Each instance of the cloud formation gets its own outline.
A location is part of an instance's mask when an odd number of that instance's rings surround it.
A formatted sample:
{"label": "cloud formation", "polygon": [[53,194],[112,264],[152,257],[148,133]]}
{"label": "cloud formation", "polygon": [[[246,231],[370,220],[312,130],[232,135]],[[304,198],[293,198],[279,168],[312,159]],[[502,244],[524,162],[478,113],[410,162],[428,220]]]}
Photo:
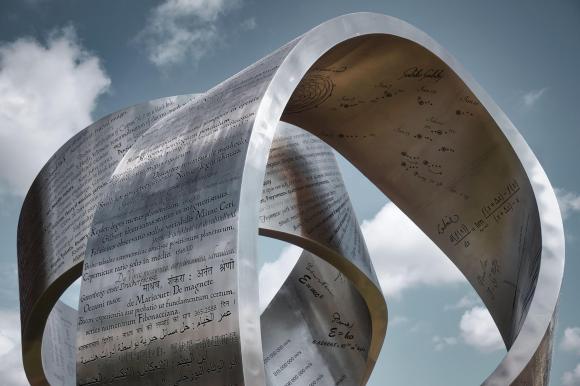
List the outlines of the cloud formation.
{"label": "cloud formation", "polygon": [[289,245],[283,249],[279,258],[272,262],[265,263],[260,270],[259,275],[259,280],[260,310],[263,311],[271,301],[279,290],[283,283],[290,273],[298,260],[303,249],[293,245]]}
{"label": "cloud formation", "polygon": [[505,348],[502,338],[489,312],[483,305],[480,299],[472,294],[467,294],[454,304],[447,305],[443,309],[450,311],[465,310],[462,315],[459,324],[459,332],[458,336],[454,336],[442,337],[436,334],[432,339],[435,351],[442,351],[448,347],[463,343],[484,353],[500,350]]}
{"label": "cloud formation", "polygon": [[536,90],[532,90],[528,92],[523,95],[522,99],[524,106],[528,107],[529,108],[535,105],[538,100],[542,97],[547,90],[547,88],[543,88]]}
{"label": "cloud formation", "polygon": [[195,64],[204,56],[219,39],[218,22],[219,17],[239,5],[239,0],[167,0],[153,9],[150,15],[147,26],[140,35],[146,46],[150,61],[160,68],[181,63],[189,58]]}
{"label": "cloud formation", "polygon": [[568,191],[564,189],[556,188],[555,191],[558,201],[560,208],[561,214],[564,219],[568,218],[569,216],[576,213],[580,213],[580,194],[573,192]]}
{"label": "cloud formation", "polygon": [[460,272],[440,249],[400,210],[392,203],[387,203],[376,215],[373,219],[363,222],[361,226],[366,243],[384,294],[388,296],[400,296],[404,291],[414,287],[443,285],[466,282],[464,278]]}
{"label": "cloud formation", "polygon": [[12,311],[2,310],[0,313],[0,374],[2,374],[2,384],[8,386],[13,386],[28,385],[28,383],[23,368],[21,356],[20,331],[20,319],[17,311]]}
{"label": "cloud formation", "polygon": [[484,307],[480,306],[476,306],[464,312],[461,318],[460,325],[460,334],[463,341],[468,345],[473,347],[482,352],[491,352],[505,348],[502,338],[488,310]]}
{"label": "cloud formation", "polygon": [[580,356],[580,327],[567,327],[564,332],[564,336],[561,343],[561,348],[566,351],[570,351],[575,352]]}
{"label": "cloud formation", "polygon": [[13,42],[0,44],[0,193],[23,195],[40,169],[54,152],[69,138],[92,121],[91,113],[94,108],[98,97],[108,89],[111,81],[101,66],[99,59],[85,50],[80,44],[71,26],[51,34],[45,45],[31,38],[21,38]]}
{"label": "cloud formation", "polygon": [[441,337],[437,335],[432,338],[434,345],[435,351],[441,351],[450,346],[456,345],[458,343],[458,339],[455,337]]}
{"label": "cloud formation", "polygon": [[256,20],[254,17],[244,20],[241,24],[241,28],[244,30],[254,30],[257,26]]}
{"label": "cloud formation", "polygon": [[444,310],[459,310],[463,309],[470,308],[478,304],[481,304],[481,300],[475,296],[470,294],[464,296],[454,304],[449,304],[444,306]]}
{"label": "cloud formation", "polygon": [[578,364],[575,368],[574,370],[565,372],[562,377],[562,382],[564,386],[576,386],[580,385],[580,364]]}

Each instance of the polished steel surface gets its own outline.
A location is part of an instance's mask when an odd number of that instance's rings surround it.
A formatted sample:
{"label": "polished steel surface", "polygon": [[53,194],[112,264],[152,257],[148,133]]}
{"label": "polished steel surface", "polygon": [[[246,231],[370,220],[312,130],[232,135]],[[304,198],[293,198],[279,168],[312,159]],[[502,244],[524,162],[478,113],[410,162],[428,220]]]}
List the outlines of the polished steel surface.
{"label": "polished steel surface", "polygon": [[61,147],[45,166],[34,181],[25,199],[20,215],[17,240],[19,273],[23,361],[28,379],[33,385],[46,383],[45,372],[42,367],[41,349],[46,321],[54,305],[64,290],[81,275],[87,240],[91,232],[91,222],[104,188],[121,158],[137,139],[155,122],[190,99],[190,95],[156,100],[122,110],[100,119],[79,133]]}
{"label": "polished steel surface", "polygon": [[[259,216],[260,234],[287,241],[305,249],[296,265],[271,303],[261,316],[263,352],[268,361],[265,365],[268,385],[281,384],[282,372],[299,375],[303,369],[311,369],[306,380],[302,380],[297,384],[308,384],[315,381],[319,384],[365,384],[380,351],[386,328],[386,306],[361,233],[331,148],[319,139],[296,127],[281,123],[278,127],[270,150],[263,188]],[[303,354],[308,347],[312,352]]]}
{"label": "polished steel surface", "polygon": [[[24,364],[31,384],[60,383],[64,362],[77,384],[352,385],[367,383],[386,334],[387,308],[331,149],[341,153],[416,223],[458,267],[486,304],[506,344],[507,354],[483,385],[548,385],[555,313],[564,265],[563,229],[555,195],[538,161],[510,121],[452,56],[424,33],[402,21],[383,15],[363,13],[343,16],[320,25],[202,95],[165,98],[128,108],[99,120],[69,141],[52,157],[33,184],[22,209],[18,233],[18,246]],[[259,316],[255,239],[258,233],[299,245],[305,251],[271,303]],[[55,300],[79,275],[83,277],[78,315]],[[63,347],[62,354],[54,354],[54,347]],[[70,361],[76,356],[76,371]]]}

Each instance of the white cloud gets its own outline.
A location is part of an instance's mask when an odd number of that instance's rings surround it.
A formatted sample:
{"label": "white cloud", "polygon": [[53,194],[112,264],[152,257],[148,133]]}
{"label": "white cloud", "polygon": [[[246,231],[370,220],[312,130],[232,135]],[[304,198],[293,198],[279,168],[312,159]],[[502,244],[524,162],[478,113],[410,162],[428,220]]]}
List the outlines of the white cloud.
{"label": "white cloud", "polygon": [[92,121],[90,113],[95,106],[97,97],[107,90],[110,84],[110,80],[102,68],[97,57],[88,53],[78,42],[73,29],[69,27],[51,35],[45,45],[29,38],[22,38],[10,43],[0,44],[0,183],[4,184],[4,190],[22,195],[27,190],[36,174],[52,154],[69,138]]}
{"label": "white cloud", "polygon": [[437,335],[435,336],[434,336],[432,340],[435,346],[434,347],[435,351],[441,351],[450,346],[454,346],[458,343],[458,339],[455,337],[441,337]]}
{"label": "white cloud", "polygon": [[580,364],[578,364],[575,368],[574,370],[565,372],[562,377],[562,382],[564,386],[576,386],[580,385]]}
{"label": "white cloud", "polygon": [[28,383],[23,368],[21,356],[20,333],[20,321],[17,311],[8,311],[4,310],[0,312],[0,374],[2,374],[2,384],[7,386],[28,385]]}
{"label": "white cloud", "polygon": [[372,220],[363,222],[361,227],[378,277],[384,294],[388,296],[399,296],[404,290],[424,285],[440,285],[465,282],[464,278],[460,272],[447,257],[409,218],[392,203],[387,203]]}
{"label": "white cloud", "polygon": [[465,295],[455,303],[444,306],[444,310],[458,310],[468,308],[470,308],[478,304],[481,304],[481,300],[476,297],[472,295]]}
{"label": "white cloud", "polygon": [[460,329],[461,337],[465,343],[483,352],[490,352],[499,350],[505,347],[500,334],[491,316],[485,307],[476,306],[471,309],[464,312],[460,322]]}
{"label": "white cloud", "polygon": [[452,309],[471,308],[468,310],[464,311],[459,323],[459,334],[456,336],[443,336],[437,335],[433,336],[432,341],[435,351],[442,351],[452,346],[455,346],[461,343],[474,348],[481,352],[487,353],[503,349],[505,348],[502,338],[491,316],[486,308],[482,306],[471,307],[467,305],[481,302],[473,302],[474,297],[468,296],[464,296],[457,304],[453,305]]}
{"label": "white cloud", "polygon": [[1,357],[8,352],[12,350],[15,346],[14,341],[7,336],[5,335],[4,331],[0,331],[0,357]]}
{"label": "white cloud", "polygon": [[245,30],[251,30],[255,29],[257,25],[256,21],[254,17],[253,17],[243,21],[241,24],[242,29]]}
{"label": "white cloud", "polygon": [[265,309],[277,293],[297,262],[302,252],[302,249],[293,245],[286,246],[278,259],[272,262],[265,263],[262,267],[259,273],[259,286],[260,308],[261,312]]}
{"label": "white cloud", "polygon": [[195,63],[204,56],[219,39],[219,35],[217,23],[219,17],[239,4],[239,0],[167,0],[152,10],[147,26],[142,32],[140,37],[146,44],[150,60],[158,67],[163,67],[178,64],[189,58]]}
{"label": "white cloud", "polygon": [[561,348],[566,351],[573,351],[580,355],[580,327],[567,327],[564,332],[564,336],[561,343]]}
{"label": "white cloud", "polygon": [[536,90],[532,90],[524,94],[522,98],[523,102],[524,105],[529,108],[536,104],[536,103],[543,95],[546,92],[547,88],[544,88]]}
{"label": "white cloud", "polygon": [[556,188],[555,191],[558,201],[560,208],[561,214],[564,219],[575,213],[580,213],[580,196],[579,194],[562,189]]}

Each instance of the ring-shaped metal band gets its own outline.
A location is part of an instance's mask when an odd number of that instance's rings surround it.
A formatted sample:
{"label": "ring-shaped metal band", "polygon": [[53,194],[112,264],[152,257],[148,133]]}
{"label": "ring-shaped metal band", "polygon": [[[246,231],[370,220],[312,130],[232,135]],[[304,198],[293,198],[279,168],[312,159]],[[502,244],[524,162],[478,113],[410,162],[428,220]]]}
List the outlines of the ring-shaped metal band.
{"label": "ring-shaped metal band", "polygon": [[[260,198],[269,150],[280,118],[320,137],[347,158],[418,224],[461,270],[480,295],[497,323],[509,351],[496,370],[482,383],[487,385],[546,384],[550,353],[552,328],[564,266],[564,245],[562,224],[555,195],[538,161],[507,117],[449,54],[424,33],[399,20],[377,14],[355,14],[334,19],[315,28],[268,57],[211,90],[202,97],[172,110],[171,103],[148,107],[151,121],[122,128],[136,143],[126,150],[128,139],[112,144],[120,157],[107,159],[110,172],[116,166],[111,181],[92,192],[99,203],[94,221],[90,213],[83,217],[93,220],[83,275],[92,270],[86,263],[92,247],[103,244],[104,222],[111,214],[105,208],[124,177],[136,179],[140,153],[154,156],[155,144],[162,138],[171,140],[199,130],[229,127],[227,119],[237,119],[239,161],[227,169],[235,182],[235,243],[237,320],[232,326],[243,370],[234,377],[247,384],[265,383],[254,258]],[[40,339],[48,313],[64,287],[80,274],[81,261],[78,252],[85,244],[62,250],[62,235],[53,234],[62,225],[64,212],[59,212],[68,170],[58,169],[67,162],[64,156],[80,143],[78,135],[56,154],[34,183],[24,205],[19,226],[19,270],[22,302],[23,352],[28,379],[37,385],[46,381],[40,364]],[[367,285],[353,273],[365,268],[351,269],[321,243],[287,232],[287,236],[277,236],[304,246],[345,273],[369,305]],[[373,338],[363,379],[367,379],[381,344],[381,321],[373,318],[374,308],[370,307]],[[106,126],[127,118],[119,114],[106,118],[93,128],[92,150],[101,151],[99,133]],[[434,156],[428,141],[438,143],[440,152],[455,159]],[[79,321],[79,351],[83,344],[82,335],[89,328]],[[439,131],[458,136],[443,144]],[[206,151],[216,145],[206,141],[195,151]],[[172,175],[166,190],[182,176]],[[474,254],[491,253],[492,257],[477,259]],[[101,380],[98,376],[86,374],[81,379]],[[77,353],[78,370],[82,369],[82,354]],[[82,292],[89,294],[92,288],[83,284]],[[82,165],[92,162],[81,154]],[[105,171],[98,178],[109,181]],[[231,138],[221,137],[224,146]],[[373,278],[372,267],[365,277]],[[121,372],[118,379],[129,376]]]}

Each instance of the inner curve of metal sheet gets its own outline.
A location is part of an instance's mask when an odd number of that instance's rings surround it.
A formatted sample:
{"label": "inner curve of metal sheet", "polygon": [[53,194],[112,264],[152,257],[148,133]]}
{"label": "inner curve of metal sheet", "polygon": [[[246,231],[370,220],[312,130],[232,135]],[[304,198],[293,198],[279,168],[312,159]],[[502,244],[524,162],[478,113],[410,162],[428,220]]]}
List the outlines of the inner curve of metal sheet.
{"label": "inner curve of metal sheet", "polygon": [[[313,135],[282,122],[277,128],[268,161],[260,208],[260,233],[294,243],[312,251],[318,251],[318,256],[305,250],[281,288],[261,316],[263,353],[267,385],[278,385],[294,379],[299,384],[342,384],[355,385],[365,383],[371,371],[378,352],[373,352],[373,341],[380,347],[386,330],[373,329],[372,318],[386,320],[386,307],[362,235],[331,148]],[[376,288],[374,293],[367,288]]]}
{"label": "inner curve of metal sheet", "polygon": [[490,311],[508,348],[517,336],[533,294],[540,263],[541,239],[537,206],[528,178],[519,160],[498,126],[463,82],[441,59],[409,40],[390,35],[370,35],[351,39],[331,49],[314,64],[300,83],[281,118],[315,134],[343,155],[396,204],[441,248],[472,284]]}

